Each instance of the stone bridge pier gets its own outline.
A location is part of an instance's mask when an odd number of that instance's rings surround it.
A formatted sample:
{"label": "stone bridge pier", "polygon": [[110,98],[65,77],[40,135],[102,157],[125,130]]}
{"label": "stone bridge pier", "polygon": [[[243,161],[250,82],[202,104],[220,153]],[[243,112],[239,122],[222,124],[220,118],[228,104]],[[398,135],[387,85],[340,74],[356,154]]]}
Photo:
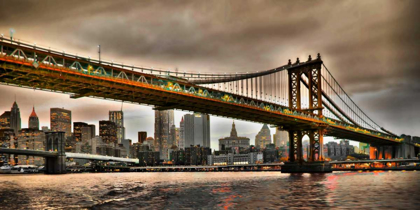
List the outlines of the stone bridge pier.
{"label": "stone bridge pier", "polygon": [[66,167],[65,163],[66,159],[65,150],[65,132],[46,132],[46,151],[54,151],[58,153],[58,156],[52,157],[46,157],[45,159],[45,163],[46,173],[49,174],[62,174],[66,173]]}

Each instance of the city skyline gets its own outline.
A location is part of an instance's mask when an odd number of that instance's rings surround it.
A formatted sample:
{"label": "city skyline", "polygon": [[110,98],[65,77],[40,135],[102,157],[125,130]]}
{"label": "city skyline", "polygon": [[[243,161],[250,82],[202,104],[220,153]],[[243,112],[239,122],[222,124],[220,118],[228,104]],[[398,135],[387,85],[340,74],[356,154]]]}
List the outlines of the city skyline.
{"label": "city skyline", "polygon": [[[97,58],[97,45],[101,44],[102,59],[142,66],[151,66],[171,70],[202,72],[251,72],[273,68],[285,64],[288,59],[305,58],[310,54],[321,53],[325,62],[343,87],[366,113],[383,127],[397,134],[420,135],[420,114],[417,110],[420,97],[419,76],[419,62],[416,49],[412,46],[418,46],[418,28],[412,20],[419,16],[412,8],[416,8],[416,1],[410,1],[406,4],[398,4],[392,1],[382,1],[379,8],[375,1],[365,2],[337,2],[334,10],[325,0],[305,4],[291,3],[287,10],[280,2],[263,3],[251,2],[242,5],[238,2],[222,2],[213,4],[217,8],[213,13],[206,10],[211,5],[197,2],[181,3],[143,2],[129,7],[110,1],[101,1],[102,13],[97,13],[88,8],[95,8],[96,2],[88,2],[83,11],[70,7],[66,1],[48,5],[28,1],[24,4],[31,6],[23,8],[17,3],[1,3],[4,10],[3,17],[0,21],[0,33],[8,35],[11,27],[15,30],[15,38],[43,46]],[[121,104],[101,101],[96,99],[82,99],[70,100],[67,95],[53,94],[38,100],[39,90],[35,92],[0,86],[0,91],[5,99],[27,99],[28,106],[33,104],[41,111],[50,104],[79,111],[81,118],[89,116],[85,121],[96,121],[105,118],[102,110],[97,109],[99,104],[103,110],[120,110]],[[240,24],[244,14],[236,8],[241,8],[246,12],[247,24]],[[131,21],[144,19],[157,11],[160,13],[148,21]],[[133,112],[132,117],[152,118],[150,114],[137,114]],[[1,101],[0,110],[10,109],[10,104]],[[65,23],[70,26],[56,31],[55,26]],[[259,124],[252,124],[248,130],[258,131]],[[114,18],[104,15],[109,13],[114,14],[122,22],[116,22]],[[212,135],[212,142],[226,133]],[[276,15],[279,11],[290,18],[285,19]],[[151,125],[144,124],[145,130],[152,132]],[[51,23],[47,25],[36,24],[39,20]],[[128,137],[134,140],[135,131],[131,131]],[[25,12],[26,16],[15,18],[20,12]],[[47,7],[51,12],[39,15]],[[53,8],[71,8],[64,12]],[[151,109],[137,106],[138,111]],[[101,37],[96,34],[98,30],[103,32]],[[57,98],[66,102],[55,103]],[[180,25],[176,29],[172,28],[173,24]],[[133,120],[138,124],[142,124],[141,120]],[[264,39],[260,39],[260,34],[265,34]],[[130,23],[135,27],[129,30]],[[222,124],[228,127],[229,121]],[[190,39],[179,38],[194,36]],[[143,43],[138,46],[131,43]],[[154,26],[164,24],[161,28]],[[162,43],[158,40],[169,40]],[[206,18],[200,18],[204,13]],[[208,25],[213,27],[201,27]]]}
{"label": "city skyline", "polygon": [[[6,87],[14,90],[18,90],[35,92],[46,97],[49,95],[61,95],[54,98],[59,98],[60,104],[71,104],[76,111],[84,107],[76,106],[81,103],[77,101],[83,100],[83,103],[89,103],[92,107],[103,106],[111,107],[110,110],[100,109],[95,109],[96,112],[106,113],[102,116],[95,117],[95,120],[75,111],[69,108],[72,114],[71,132],[73,129],[73,122],[84,122],[88,124],[93,124],[96,126],[95,130],[97,135],[99,135],[99,121],[104,120],[109,121],[109,111],[121,109],[121,102],[92,98],[70,99],[69,95],[58,93],[26,89],[18,89],[11,87]],[[125,103],[123,111],[125,116],[124,121],[126,133],[126,139],[131,139],[133,143],[137,142],[139,131],[146,131],[149,137],[155,138],[154,133],[155,112],[151,106],[140,105]],[[249,138],[251,145],[255,145],[255,138],[264,124],[210,115],[210,133],[211,135],[210,146],[212,150],[219,148],[219,139],[230,135],[232,120],[239,127],[241,136]],[[55,106],[39,108],[35,105],[31,104],[20,104],[18,95],[9,94],[13,96],[12,100],[17,100],[21,115],[21,128],[27,128],[28,120],[34,106],[39,119],[39,127],[46,126],[50,129],[50,108],[61,108],[68,109],[65,107]],[[193,114],[193,112],[174,110],[174,124],[178,129],[182,118],[186,114]],[[324,137],[325,144],[331,141],[339,142],[341,140],[330,137]],[[273,143],[273,136],[276,130],[274,127],[269,126]],[[137,123],[146,121],[150,122],[142,125],[144,127],[136,127]],[[356,141],[350,141],[350,144],[356,146],[360,143]],[[28,97],[20,100],[27,101],[31,99]],[[21,107],[31,107],[29,111]],[[9,111],[10,109],[0,110],[0,112]],[[2,100],[0,105],[4,104],[6,100]],[[303,140],[308,140],[306,135]]]}

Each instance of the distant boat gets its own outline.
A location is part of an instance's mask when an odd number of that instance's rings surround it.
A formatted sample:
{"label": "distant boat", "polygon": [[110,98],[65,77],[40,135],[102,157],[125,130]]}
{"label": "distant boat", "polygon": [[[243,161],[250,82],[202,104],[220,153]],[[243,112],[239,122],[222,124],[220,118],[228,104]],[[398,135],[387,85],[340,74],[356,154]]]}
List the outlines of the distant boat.
{"label": "distant boat", "polygon": [[34,165],[18,165],[14,166],[11,170],[11,173],[38,173],[38,167]]}
{"label": "distant boat", "polygon": [[0,174],[6,174],[11,173],[11,169],[13,168],[9,165],[4,165],[0,167]]}

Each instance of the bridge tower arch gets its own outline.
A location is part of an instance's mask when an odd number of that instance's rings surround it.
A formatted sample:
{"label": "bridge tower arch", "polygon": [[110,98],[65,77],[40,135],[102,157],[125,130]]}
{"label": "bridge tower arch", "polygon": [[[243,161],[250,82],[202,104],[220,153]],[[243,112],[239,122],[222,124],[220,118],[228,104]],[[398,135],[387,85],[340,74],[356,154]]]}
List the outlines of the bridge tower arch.
{"label": "bridge tower arch", "polygon": [[[288,68],[289,102],[289,109],[307,113],[314,116],[321,118],[323,117],[322,110],[323,112],[322,98],[321,71],[322,61],[319,53],[316,59],[312,60],[311,55],[305,65],[296,65],[295,68],[289,59],[289,63],[292,67]],[[288,131],[289,135],[289,163],[296,164],[291,167],[285,165],[284,170],[286,173],[290,168],[292,172],[299,172],[315,170],[315,171],[320,169],[320,172],[324,171],[323,160],[324,162],[323,151],[323,137],[325,128],[321,125],[317,125],[312,127],[294,127],[282,128]],[[309,155],[307,159],[307,163],[313,163],[318,162],[322,165],[314,168],[303,166],[301,166],[304,162],[302,149],[302,139],[306,134],[309,138]],[[303,84],[308,90],[308,108],[303,109],[301,104],[302,100],[301,89]],[[295,64],[299,64],[300,62],[298,58]]]}
{"label": "bridge tower arch", "polygon": [[54,157],[46,157],[46,173],[49,174],[61,174],[66,173],[66,166],[65,164],[66,158],[64,146],[65,142],[65,132],[64,132],[58,131],[60,132],[46,132],[46,140],[47,144],[46,147],[46,151],[54,151],[58,153],[58,156]]}

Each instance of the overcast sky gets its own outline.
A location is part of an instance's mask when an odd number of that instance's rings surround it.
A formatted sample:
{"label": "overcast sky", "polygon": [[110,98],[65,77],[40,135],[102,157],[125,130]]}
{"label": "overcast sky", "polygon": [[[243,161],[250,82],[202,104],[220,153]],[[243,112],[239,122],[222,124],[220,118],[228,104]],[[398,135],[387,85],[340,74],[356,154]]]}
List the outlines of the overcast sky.
{"label": "overcast sky", "polygon": [[[12,1],[0,0],[0,33],[8,35],[10,27],[16,30],[15,38],[44,46],[92,57],[97,56],[97,44],[102,46],[102,58],[130,64],[173,70],[200,72],[243,72],[269,69],[283,65],[290,59],[306,60],[310,53],[313,57],[319,51],[326,66],[359,106],[378,124],[397,134],[420,135],[420,29],[418,25],[420,1],[389,1],[385,0],[349,1],[195,1]],[[73,121],[84,121],[97,124],[99,120],[107,119],[109,110],[120,110],[121,103],[92,99],[70,99],[67,95],[0,86],[0,111],[9,110],[16,96],[21,109],[22,127],[26,127],[31,108],[34,104],[42,125],[49,125],[49,107],[63,107],[72,110]],[[153,136],[154,115],[150,107],[124,104],[127,137],[137,141],[137,131],[146,130],[149,136]],[[212,147],[216,147],[218,138],[228,135],[233,120],[213,117],[211,121]],[[262,125],[253,123],[237,122],[239,135],[251,137],[251,143]],[[182,112],[176,112],[176,122],[178,126]]]}

